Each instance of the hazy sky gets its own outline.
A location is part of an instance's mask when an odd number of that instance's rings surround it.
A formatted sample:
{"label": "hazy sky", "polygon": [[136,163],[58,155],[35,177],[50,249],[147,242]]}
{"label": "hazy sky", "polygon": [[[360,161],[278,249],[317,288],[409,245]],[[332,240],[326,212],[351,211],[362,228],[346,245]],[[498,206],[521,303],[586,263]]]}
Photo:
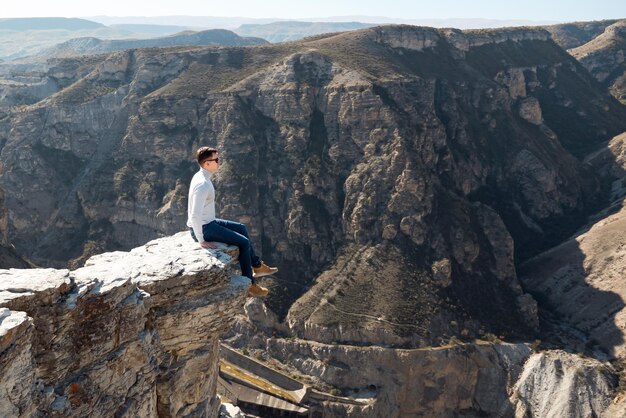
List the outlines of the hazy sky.
{"label": "hazy sky", "polygon": [[450,18],[523,19],[541,21],[549,20],[557,21],[592,20],[612,18],[626,18],[626,0],[475,0],[272,0],[111,0],[99,1],[77,0],[27,0],[23,1],[11,0],[3,0],[0,9],[0,17],[41,17],[46,16],[79,17],[102,15],[115,16],[152,16],[175,15],[246,17],[265,18],[305,18],[354,15],[382,16],[409,19]]}

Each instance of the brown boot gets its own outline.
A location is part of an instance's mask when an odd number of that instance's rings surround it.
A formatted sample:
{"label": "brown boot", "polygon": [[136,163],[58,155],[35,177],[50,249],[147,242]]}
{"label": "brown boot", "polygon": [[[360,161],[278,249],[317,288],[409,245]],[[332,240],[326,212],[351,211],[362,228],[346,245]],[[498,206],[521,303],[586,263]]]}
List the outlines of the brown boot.
{"label": "brown boot", "polygon": [[255,283],[249,287],[248,292],[248,296],[253,297],[266,297],[269,291],[270,290]]}
{"label": "brown boot", "polygon": [[278,268],[274,267],[271,267],[267,266],[263,261],[260,266],[256,267],[253,267],[253,277],[257,278],[274,274],[278,272]]}

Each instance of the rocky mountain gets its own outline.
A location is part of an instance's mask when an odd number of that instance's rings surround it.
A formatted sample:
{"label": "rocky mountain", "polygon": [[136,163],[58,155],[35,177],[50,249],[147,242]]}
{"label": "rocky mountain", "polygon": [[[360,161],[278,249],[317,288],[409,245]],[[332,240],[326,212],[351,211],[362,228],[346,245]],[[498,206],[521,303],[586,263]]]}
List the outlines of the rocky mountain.
{"label": "rocky mountain", "polygon": [[114,39],[149,37],[155,36],[150,34],[144,35],[119,29],[110,28],[99,25],[97,27],[88,29],[79,29],[73,30],[61,28],[51,29],[43,29],[39,30],[35,29],[28,31],[22,29],[8,30],[0,30],[0,60],[8,62],[36,54],[55,45],[75,38],[86,37],[92,37]]}
{"label": "rocky mountain", "polygon": [[626,20],[621,20],[607,27],[604,32],[586,43],[570,50],[570,53],[604,86],[617,98],[623,102],[626,102],[626,65],[624,61],[624,56],[626,52]]}
{"label": "rocky mountain", "polygon": [[232,32],[224,30],[210,30],[208,31],[183,33],[173,36],[139,40],[103,40],[95,38],[77,38],[55,46],[35,55],[5,64],[0,64],[0,108],[33,104],[61,90],[83,77],[99,63],[107,59],[105,54],[113,51],[149,47],[227,45],[256,45],[268,42],[259,38],[241,37]]}
{"label": "rocky mountain", "polygon": [[310,36],[318,35],[326,33],[338,32],[368,28],[376,25],[372,24],[357,22],[313,22],[291,21],[280,21],[264,24],[245,24],[236,29],[234,32],[242,36],[248,36],[262,38],[268,41],[273,42],[295,41]]}
{"label": "rocky mountain", "polygon": [[543,28],[550,32],[554,41],[565,49],[575,48],[584,44],[590,41],[596,37],[602,34],[607,27],[619,21],[614,19],[612,20],[593,21],[583,22],[575,22],[545,26]]}
{"label": "rocky mountain", "polygon": [[13,62],[0,65],[0,119],[4,118],[11,107],[34,104],[72,84],[92,71],[95,66],[106,59],[106,55],[74,57],[72,60],[52,59],[45,63],[39,62],[17,64]]}
{"label": "rocky mountain", "polygon": [[107,26],[115,29],[128,31],[136,33],[149,33],[160,36],[171,35],[182,32],[187,31],[194,30],[193,27],[173,25],[141,24],[112,24]]}
{"label": "rocky mountain", "polygon": [[[245,47],[184,47],[140,49],[95,56],[54,60],[39,76],[55,86],[45,93],[32,91],[27,102],[17,97],[18,88],[5,92],[0,118],[0,187],[4,197],[0,219],[3,243],[13,243],[18,252],[45,266],[80,266],[92,254],[106,250],[129,249],[155,237],[185,229],[187,184],[197,167],[192,154],[199,145],[218,146],[223,164],[216,185],[220,216],[246,221],[265,259],[281,268],[277,277],[265,281],[273,290],[266,304],[249,302],[247,316],[230,327],[229,343],[259,350],[306,376],[360,402],[326,402],[324,413],[335,416],[624,416],[619,377],[623,348],[621,262],[625,108],[575,59],[555,43],[546,30],[526,28],[470,31],[399,26],[385,26],[286,43]],[[159,260],[167,274],[177,269],[181,260]],[[136,388],[148,388],[157,374],[152,368]],[[101,257],[114,263],[126,264],[120,252]],[[74,395],[64,379],[55,393]],[[81,271],[88,279],[97,267],[90,261]],[[184,408],[178,398],[161,409]],[[132,287],[115,284],[123,298]],[[567,350],[536,351],[538,345]],[[37,338],[34,353],[45,357]],[[117,384],[110,393],[122,399]]]}
{"label": "rocky mountain", "polygon": [[4,233],[19,251],[37,263],[58,267],[103,249],[131,248],[161,234],[170,234],[185,228],[187,183],[196,169],[192,150],[203,144],[219,146],[225,163],[216,184],[221,216],[247,222],[263,256],[281,267],[269,305],[286,317],[294,335],[312,340],[411,347],[438,344],[454,336],[469,338],[491,333],[508,338],[533,336],[539,327],[534,298],[524,293],[516,276],[515,263],[554,245],[586,221],[586,216],[602,204],[603,182],[581,158],[626,128],[626,109],[602,90],[581,65],[551,40],[548,31],[521,29],[477,31],[391,26],[317,37],[296,43],[247,47],[145,49],[113,53],[79,74],[80,65],[63,60],[65,80],[76,80],[59,91],[31,105],[10,108],[0,122],[1,180],[9,222]]}
{"label": "rocky mountain", "polygon": [[31,62],[39,60],[44,61],[51,58],[58,58],[107,53],[129,49],[180,46],[208,46],[212,45],[239,46],[259,45],[268,42],[262,39],[250,37],[243,37],[227,30],[214,29],[196,32],[188,31],[169,36],[146,39],[136,39],[104,40],[96,38],[75,38],[47,49],[32,57],[25,59]]}

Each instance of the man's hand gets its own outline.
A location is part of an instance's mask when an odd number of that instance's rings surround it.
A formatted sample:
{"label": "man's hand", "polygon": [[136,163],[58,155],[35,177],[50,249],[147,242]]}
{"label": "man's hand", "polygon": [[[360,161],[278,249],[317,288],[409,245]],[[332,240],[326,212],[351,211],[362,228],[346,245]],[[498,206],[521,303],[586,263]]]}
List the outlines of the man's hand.
{"label": "man's hand", "polygon": [[204,241],[200,243],[201,247],[206,248],[215,249],[219,248],[217,246],[209,242],[205,241]]}

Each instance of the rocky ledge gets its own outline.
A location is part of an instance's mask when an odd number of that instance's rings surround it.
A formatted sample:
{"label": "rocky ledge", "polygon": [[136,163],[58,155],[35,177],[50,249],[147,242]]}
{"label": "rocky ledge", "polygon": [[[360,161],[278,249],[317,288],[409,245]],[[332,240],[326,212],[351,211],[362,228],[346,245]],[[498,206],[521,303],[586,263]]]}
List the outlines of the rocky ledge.
{"label": "rocky ledge", "polygon": [[509,42],[517,43],[525,41],[538,41],[545,42],[550,39],[550,33],[544,29],[536,28],[503,28],[491,30],[469,30],[463,31],[456,29],[438,29],[427,27],[420,27],[405,25],[392,25],[379,27],[368,31],[374,34],[375,42],[388,45],[394,48],[401,48],[418,51],[435,47],[442,42],[449,44],[458,50],[466,52],[471,48],[479,47],[485,45]]}
{"label": "rocky ledge", "polygon": [[84,267],[74,271],[49,269],[0,270],[0,416],[33,416],[148,417],[218,416],[219,401],[216,395],[219,349],[218,335],[228,326],[243,307],[249,280],[243,277],[234,275],[228,266],[236,256],[236,249],[226,248],[221,251],[205,250],[194,244],[185,231],[173,236],[152,241],[129,252],[110,252],[90,258]]}

